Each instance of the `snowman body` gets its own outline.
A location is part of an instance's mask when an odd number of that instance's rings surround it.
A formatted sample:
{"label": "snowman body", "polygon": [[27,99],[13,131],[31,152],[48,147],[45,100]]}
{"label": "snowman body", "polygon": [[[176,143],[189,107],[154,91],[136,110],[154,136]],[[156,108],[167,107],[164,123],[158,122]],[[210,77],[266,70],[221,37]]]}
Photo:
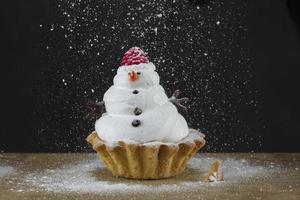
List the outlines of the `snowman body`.
{"label": "snowman body", "polygon": [[[155,66],[150,62],[135,64],[119,66],[113,82],[115,83],[105,92],[103,100],[107,111],[96,122],[95,129],[99,137],[105,141],[133,141],[143,143],[156,141],[163,142],[175,142],[180,140],[188,135],[188,126],[186,121],[181,114],[178,113],[177,109],[169,100],[163,88],[159,83],[159,76],[155,70]],[[133,72],[136,77],[131,81],[129,77]]]}

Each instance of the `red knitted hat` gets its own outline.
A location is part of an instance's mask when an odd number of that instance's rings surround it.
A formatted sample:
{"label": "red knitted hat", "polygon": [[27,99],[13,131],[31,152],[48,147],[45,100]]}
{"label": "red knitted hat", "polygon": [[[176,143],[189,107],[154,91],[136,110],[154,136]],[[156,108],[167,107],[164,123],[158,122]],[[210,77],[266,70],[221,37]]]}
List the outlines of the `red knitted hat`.
{"label": "red knitted hat", "polygon": [[126,66],[135,64],[136,65],[142,63],[149,63],[149,61],[146,54],[143,50],[138,47],[132,47],[125,53],[122,59],[121,66],[125,65]]}

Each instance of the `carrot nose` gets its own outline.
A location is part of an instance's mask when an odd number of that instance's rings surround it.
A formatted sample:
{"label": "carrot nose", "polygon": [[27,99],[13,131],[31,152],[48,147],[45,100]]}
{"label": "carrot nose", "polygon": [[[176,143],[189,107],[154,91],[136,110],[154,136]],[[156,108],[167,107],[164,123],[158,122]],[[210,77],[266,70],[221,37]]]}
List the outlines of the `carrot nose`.
{"label": "carrot nose", "polygon": [[136,72],[134,71],[133,71],[129,73],[129,79],[132,81],[136,81],[138,78],[138,76]]}

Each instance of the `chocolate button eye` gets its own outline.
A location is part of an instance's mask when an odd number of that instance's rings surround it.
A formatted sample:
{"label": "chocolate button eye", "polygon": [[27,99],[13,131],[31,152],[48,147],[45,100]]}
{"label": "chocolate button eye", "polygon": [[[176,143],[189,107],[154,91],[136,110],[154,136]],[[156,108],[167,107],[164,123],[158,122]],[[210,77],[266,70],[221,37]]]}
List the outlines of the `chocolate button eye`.
{"label": "chocolate button eye", "polygon": [[139,92],[138,90],[135,90],[131,93],[136,94],[140,93]]}
{"label": "chocolate button eye", "polygon": [[140,75],[141,73],[142,72],[137,72],[137,75]]}
{"label": "chocolate button eye", "polygon": [[140,120],[133,120],[132,122],[132,126],[136,127],[140,126],[141,123]]}
{"label": "chocolate button eye", "polygon": [[134,112],[135,115],[139,115],[142,114],[142,109],[141,109],[137,107],[136,107],[133,112]]}

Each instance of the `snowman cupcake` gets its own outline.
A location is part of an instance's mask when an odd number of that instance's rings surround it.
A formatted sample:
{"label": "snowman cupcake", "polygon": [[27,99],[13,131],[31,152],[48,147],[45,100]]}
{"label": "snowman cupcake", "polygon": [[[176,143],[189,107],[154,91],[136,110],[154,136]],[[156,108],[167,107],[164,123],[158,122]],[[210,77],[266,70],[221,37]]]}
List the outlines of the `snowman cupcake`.
{"label": "snowman cupcake", "polygon": [[179,114],[175,105],[181,108],[186,109],[182,104],[187,98],[178,99],[179,91],[175,91],[172,97],[168,98],[163,88],[159,83],[159,77],[155,69],[154,64],[149,61],[145,53],[139,47],[133,47],[124,54],[121,65],[118,69],[113,81],[114,85],[109,88],[104,95],[103,101],[96,104],[100,107],[105,105],[106,112],[95,122],[95,131],[88,136],[87,140],[93,147],[105,164],[107,168],[113,175],[123,177],[137,179],[156,179],[174,176],[184,171],[190,158],[205,144],[204,135],[196,130],[188,128],[186,120]]}

